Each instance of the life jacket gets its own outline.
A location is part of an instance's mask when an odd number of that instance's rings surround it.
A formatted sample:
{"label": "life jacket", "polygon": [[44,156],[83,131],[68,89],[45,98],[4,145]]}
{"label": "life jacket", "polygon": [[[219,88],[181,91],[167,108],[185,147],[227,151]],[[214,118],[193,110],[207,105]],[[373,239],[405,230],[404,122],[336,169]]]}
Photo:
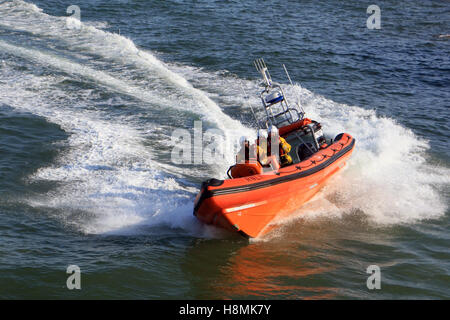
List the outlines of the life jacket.
{"label": "life jacket", "polygon": [[280,137],[279,141],[279,145],[280,161],[282,166],[288,165],[292,163],[293,162],[292,158],[289,154],[289,153],[291,150],[291,145],[282,137]]}
{"label": "life jacket", "polygon": [[260,164],[264,166],[269,164],[268,156],[264,148],[256,144],[252,144],[251,146],[246,145],[243,147],[244,151],[241,147],[241,149],[236,156],[236,164],[239,164],[251,162],[260,162]]}
{"label": "life jacket", "polygon": [[291,145],[282,137],[279,138],[280,148],[280,156],[283,152],[283,154],[286,154],[290,152],[291,150]]}
{"label": "life jacket", "polygon": [[256,140],[256,144],[255,144],[251,146],[252,151],[251,149],[252,154],[255,154],[257,159],[261,164],[263,166],[265,166],[269,164],[268,155],[267,153],[268,149],[268,144],[267,140],[260,141],[259,138]]}

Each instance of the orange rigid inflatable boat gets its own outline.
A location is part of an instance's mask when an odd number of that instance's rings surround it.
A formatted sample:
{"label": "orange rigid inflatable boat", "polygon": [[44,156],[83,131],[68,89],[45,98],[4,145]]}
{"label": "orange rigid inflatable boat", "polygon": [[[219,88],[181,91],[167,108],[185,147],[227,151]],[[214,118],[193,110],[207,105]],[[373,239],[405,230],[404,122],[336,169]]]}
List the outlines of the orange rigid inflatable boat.
{"label": "orange rigid inflatable boat", "polygon": [[266,87],[260,95],[266,112],[266,120],[263,124],[257,121],[260,128],[273,128],[291,147],[290,155],[292,159],[291,163],[280,167],[275,158],[270,166],[263,166],[259,161],[248,159],[231,167],[228,172],[229,179],[224,180],[210,179],[202,183],[201,189],[194,202],[194,215],[202,222],[237,232],[247,238],[262,236],[273,228],[275,222],[292,214],[317,193],[331,177],[344,167],[355,146],[355,139],[347,133],[342,133],[329,140],[324,137],[320,123],[304,117],[304,111],[299,111],[288,104],[280,85],[273,83],[263,60],[259,59],[254,63],[263,76]]}

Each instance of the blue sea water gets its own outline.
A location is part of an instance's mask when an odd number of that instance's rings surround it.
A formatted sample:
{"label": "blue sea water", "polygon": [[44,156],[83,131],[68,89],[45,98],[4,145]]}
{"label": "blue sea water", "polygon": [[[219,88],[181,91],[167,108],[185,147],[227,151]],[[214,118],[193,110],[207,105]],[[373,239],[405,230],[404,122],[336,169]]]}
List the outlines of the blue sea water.
{"label": "blue sea water", "polygon": [[[67,16],[73,1],[52,0],[32,1],[0,1],[0,298],[23,298],[218,299],[255,298],[292,299],[450,299],[449,207],[450,203],[450,1],[326,1],[222,1],[204,0],[126,1],[78,0],[81,24]],[[250,105],[258,109],[259,77],[251,61],[264,56],[273,78],[282,83],[290,96],[299,98],[308,116],[321,122],[327,135],[348,132],[356,138],[357,146],[347,168],[297,214],[262,239],[248,241],[198,222],[192,215],[192,203],[202,181],[211,177],[223,177],[233,158],[232,154],[215,164],[179,165],[171,162],[171,135],[177,128],[192,131],[195,121],[201,120],[203,129],[218,129],[231,139],[254,129]],[[66,267],[75,264],[81,268],[82,290],[68,290]],[[381,29],[367,29],[367,7],[373,3],[381,8]],[[366,285],[369,265],[381,267],[381,290],[369,290]],[[281,64],[285,64],[296,86],[289,86]]]}

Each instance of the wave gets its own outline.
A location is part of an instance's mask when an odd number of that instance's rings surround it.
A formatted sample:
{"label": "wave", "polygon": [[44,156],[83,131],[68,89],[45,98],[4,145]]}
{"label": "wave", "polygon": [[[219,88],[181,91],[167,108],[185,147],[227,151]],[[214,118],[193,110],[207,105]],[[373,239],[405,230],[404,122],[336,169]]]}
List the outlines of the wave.
{"label": "wave", "polygon": [[[418,137],[409,129],[403,126],[393,119],[378,116],[375,110],[341,104],[314,93],[298,84],[293,86],[285,85],[286,94],[292,98],[298,98],[308,117],[316,120],[322,123],[326,134],[331,138],[342,132],[348,132],[356,138],[356,147],[348,166],[344,172],[336,177],[315,199],[317,203],[303,207],[293,219],[300,217],[335,216],[362,212],[374,223],[383,225],[387,224],[410,223],[426,219],[432,219],[444,216],[449,207],[441,192],[450,184],[450,170],[445,167],[430,164],[428,152],[430,148],[429,142]],[[189,79],[208,84],[204,89],[223,88],[228,94],[221,94],[223,104],[235,104],[237,99],[244,99],[240,86],[241,81],[247,92],[258,92],[258,82],[250,80],[239,80],[225,72],[208,73],[193,67],[187,68],[180,66],[174,68]],[[248,101],[254,105],[258,105],[260,100],[256,97]]]}
{"label": "wave", "polygon": [[[72,58],[73,54],[71,47],[58,51],[37,46],[26,47],[0,40],[0,49],[10,55],[64,73],[51,76],[38,76],[15,71],[20,68],[3,66],[2,71],[2,102],[18,110],[33,113],[61,126],[70,136],[68,142],[69,152],[61,156],[52,167],[42,168],[29,179],[53,181],[61,184],[58,190],[43,197],[26,200],[32,205],[57,209],[58,218],[86,233],[118,232],[134,225],[147,226],[166,224],[175,227],[181,227],[190,233],[194,230],[208,233],[211,228],[198,227],[198,222],[192,217],[192,202],[197,188],[186,182],[185,168],[178,168],[168,163],[161,163],[154,159],[157,151],[145,144],[161,131],[161,124],[138,120],[142,113],[124,117],[93,109],[91,105],[97,105],[90,89],[84,94],[61,90],[59,85],[67,79],[79,78],[111,91],[133,97],[140,101],[140,107],[149,109],[148,114],[155,113],[156,108],[174,118],[180,117],[179,110],[197,113],[205,121],[222,130],[224,134],[232,137],[248,129],[224,114],[216,104],[205,94],[191,85],[183,78],[166,68],[164,64],[150,54],[137,50],[130,40],[118,35],[106,33],[89,26],[83,26],[86,31],[80,38],[71,40],[80,45],[88,38],[92,46],[91,51],[102,54],[95,46],[117,47],[116,40],[124,44],[117,56],[106,50],[109,56],[102,58],[101,65],[108,59],[123,60],[124,50],[128,50],[127,63],[134,60],[143,67],[151,80],[149,89],[147,82],[133,80],[130,75],[137,70],[118,72],[102,71],[98,65],[87,66]],[[60,41],[65,41],[64,35],[66,31],[63,18],[48,16],[35,6],[21,1],[15,1],[2,10],[2,25],[15,30],[20,30],[44,37],[44,30],[54,35],[61,30]],[[170,139],[170,131],[176,128],[170,127],[158,137],[166,141]],[[38,28],[29,28],[34,18]],[[196,176],[195,172],[189,172],[188,176]],[[92,35],[103,37],[98,39]]]}

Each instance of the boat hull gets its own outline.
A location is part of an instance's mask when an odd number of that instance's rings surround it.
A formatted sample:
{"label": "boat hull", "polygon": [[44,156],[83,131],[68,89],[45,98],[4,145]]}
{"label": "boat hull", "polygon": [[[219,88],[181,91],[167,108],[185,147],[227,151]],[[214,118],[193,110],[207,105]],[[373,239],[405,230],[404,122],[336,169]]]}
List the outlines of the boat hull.
{"label": "boat hull", "polygon": [[285,167],[275,172],[228,180],[220,180],[212,179],[204,182],[194,204],[194,214],[202,222],[237,232],[246,237],[256,237],[261,236],[271,230],[274,222],[290,215],[300,208],[303,204],[309,200],[325,185],[328,180],[344,167],[354,148],[355,140],[349,134],[342,134],[329,146],[321,150],[305,161]]}

